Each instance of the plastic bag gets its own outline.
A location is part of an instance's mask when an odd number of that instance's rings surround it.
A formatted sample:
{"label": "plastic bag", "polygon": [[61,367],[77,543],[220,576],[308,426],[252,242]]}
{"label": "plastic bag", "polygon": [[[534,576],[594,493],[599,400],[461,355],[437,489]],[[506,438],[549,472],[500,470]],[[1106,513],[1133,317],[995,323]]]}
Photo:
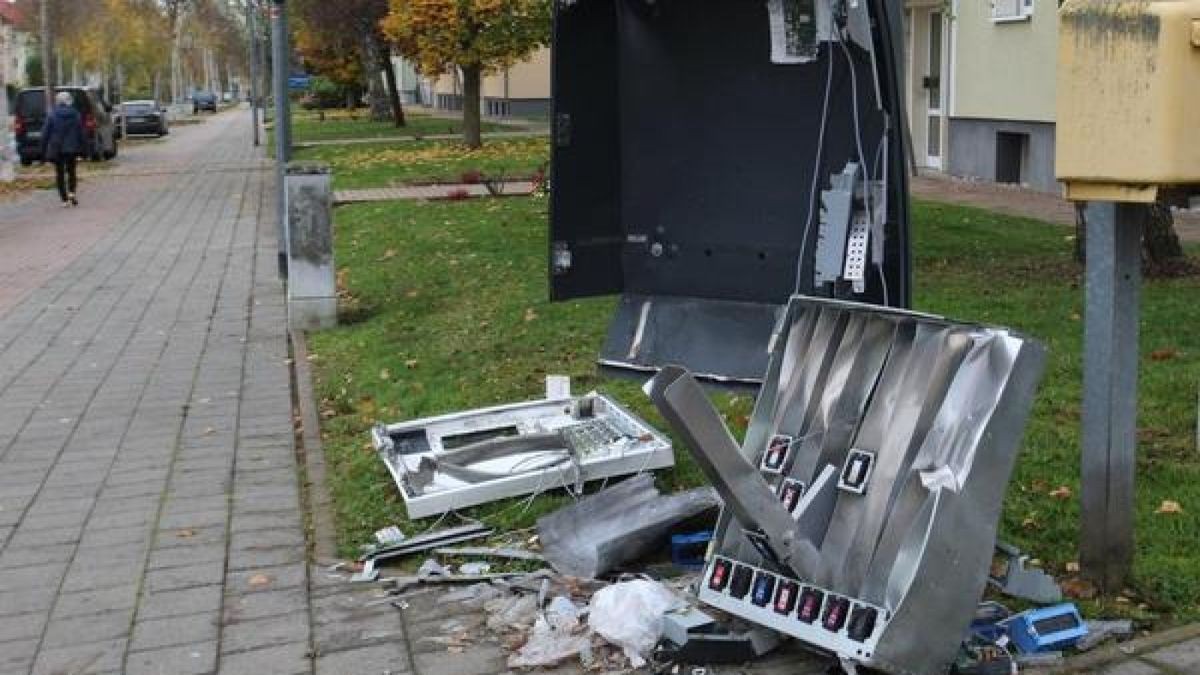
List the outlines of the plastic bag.
{"label": "plastic bag", "polygon": [[585,635],[579,634],[582,627],[579,620],[580,611],[571,600],[563,596],[558,596],[551,601],[543,616],[538,618],[529,638],[519,651],[508,659],[509,668],[554,666],[571,657],[579,655],[586,660],[590,651],[590,639]]}
{"label": "plastic bag", "polygon": [[619,583],[600,590],[592,598],[588,620],[588,625],[605,640],[621,648],[635,669],[645,665],[644,655],[650,654],[661,638],[663,625],[663,615],[687,604],[666,587],[656,582],[640,579],[632,581]]}

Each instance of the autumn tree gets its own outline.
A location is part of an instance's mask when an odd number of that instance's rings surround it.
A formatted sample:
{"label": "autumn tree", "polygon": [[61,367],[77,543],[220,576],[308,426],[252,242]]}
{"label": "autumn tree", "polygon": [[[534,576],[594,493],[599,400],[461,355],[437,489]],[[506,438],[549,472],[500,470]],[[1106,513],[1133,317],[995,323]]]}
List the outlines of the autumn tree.
{"label": "autumn tree", "polygon": [[[297,46],[302,55],[316,66],[321,74],[335,80],[351,71],[346,62],[349,58],[357,58],[369,92],[372,118],[378,121],[390,119],[399,127],[406,124],[394,67],[391,60],[391,48],[381,28],[381,21],[389,12],[388,0],[341,0],[337,3],[326,0],[294,0],[294,9],[299,29],[297,33]],[[385,78],[387,87],[380,80],[381,73]]]}
{"label": "autumn tree", "polygon": [[481,83],[484,75],[503,69],[529,56],[533,51],[549,42],[551,9],[550,0],[390,0],[390,11],[382,23],[384,32],[393,40],[399,51],[416,62],[421,72],[430,75],[444,74],[457,67],[462,73],[464,98],[464,141],[469,148],[481,147]]}

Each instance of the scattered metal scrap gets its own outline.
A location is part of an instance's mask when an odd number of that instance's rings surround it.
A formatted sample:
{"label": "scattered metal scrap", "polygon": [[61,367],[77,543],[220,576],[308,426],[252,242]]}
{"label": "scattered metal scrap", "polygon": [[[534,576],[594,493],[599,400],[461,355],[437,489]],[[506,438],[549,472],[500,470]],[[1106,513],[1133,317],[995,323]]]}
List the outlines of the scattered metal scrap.
{"label": "scattered metal scrap", "polygon": [[538,562],[545,561],[545,557],[540,554],[522,549],[510,548],[476,547],[458,547],[456,548],[440,548],[435,550],[434,554],[464,557],[476,556],[481,557],[489,557]]}
{"label": "scattered metal scrap", "polygon": [[993,574],[989,576],[989,583],[996,588],[1007,595],[1041,604],[1052,604],[1061,602],[1063,595],[1058,583],[1050,576],[1041,570],[1027,567],[1029,556],[1022,554],[1020,550],[1010,545],[998,542],[996,546],[997,553],[1003,560],[1004,572],[999,575]]}
{"label": "scattered metal scrap", "polygon": [[585,482],[672,466],[675,460],[669,440],[610,398],[595,393],[572,398],[563,377],[551,377],[543,400],[469,411],[392,425],[378,425],[372,432],[373,444],[395,480],[411,518],[420,518],[515,496],[538,493],[562,487],[579,494]]}
{"label": "scattered metal scrap", "polygon": [[490,536],[494,530],[481,524],[471,524],[464,526],[437,531],[405,539],[396,544],[372,546],[368,548],[360,558],[360,562],[376,563],[388,560],[401,558],[416,553],[432,550],[454,544]]}

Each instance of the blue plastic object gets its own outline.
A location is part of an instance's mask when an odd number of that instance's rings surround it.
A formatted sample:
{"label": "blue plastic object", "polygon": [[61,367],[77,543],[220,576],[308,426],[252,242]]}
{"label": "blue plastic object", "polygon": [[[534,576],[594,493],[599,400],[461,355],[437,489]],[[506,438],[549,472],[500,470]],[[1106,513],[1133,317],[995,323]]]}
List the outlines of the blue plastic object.
{"label": "blue plastic object", "polygon": [[703,569],[705,564],[705,557],[708,546],[712,539],[713,531],[703,531],[698,533],[674,535],[671,536],[671,558],[673,563],[681,568],[695,570]]}
{"label": "blue plastic object", "polygon": [[1028,654],[1063,650],[1072,646],[1088,633],[1086,622],[1082,618],[1076,606],[1070,602],[1050,607],[1030,610],[1014,615],[1002,623],[1008,630],[1009,638],[1020,652]]}

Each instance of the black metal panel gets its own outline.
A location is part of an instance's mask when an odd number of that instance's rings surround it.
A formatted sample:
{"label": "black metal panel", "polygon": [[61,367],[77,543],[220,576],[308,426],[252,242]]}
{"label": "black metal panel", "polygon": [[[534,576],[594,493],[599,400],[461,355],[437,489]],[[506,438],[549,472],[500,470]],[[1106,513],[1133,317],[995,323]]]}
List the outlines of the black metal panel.
{"label": "black metal panel", "polygon": [[[738,323],[737,303],[759,304],[764,317],[794,293],[820,295],[834,292],[811,286],[820,212],[811,205],[816,170],[815,200],[848,162],[866,160],[878,179],[888,184],[882,284],[878,267],[867,270],[867,293],[844,298],[905,308],[910,302],[908,162],[902,81],[902,5],[899,0],[870,0],[875,55],[853,43],[822,42],[814,63],[773,64],[766,0],[579,0],[557,3],[553,72],[555,103],[551,229],[551,292],[555,300],[624,291],[624,310],[648,296],[696,313],[696,319],[660,333],[684,345],[677,350],[665,341],[654,343],[629,369],[682,363],[695,371],[737,379],[761,366],[770,332],[766,321],[753,321],[735,335],[720,327]],[[630,311],[620,311],[601,357],[606,364],[623,361],[630,344]],[[827,78],[831,82],[823,150],[817,162]],[[876,159],[886,133],[886,160]]]}
{"label": "black metal panel", "polygon": [[[582,2],[567,12],[556,12],[552,72],[553,101],[552,112],[553,123],[551,177],[551,297],[557,300],[615,293],[622,289],[624,280],[620,257],[624,234],[618,214],[620,199],[619,179],[617,70],[616,15],[612,0]],[[556,244],[568,251],[572,261],[569,270],[556,272],[553,262]]]}

